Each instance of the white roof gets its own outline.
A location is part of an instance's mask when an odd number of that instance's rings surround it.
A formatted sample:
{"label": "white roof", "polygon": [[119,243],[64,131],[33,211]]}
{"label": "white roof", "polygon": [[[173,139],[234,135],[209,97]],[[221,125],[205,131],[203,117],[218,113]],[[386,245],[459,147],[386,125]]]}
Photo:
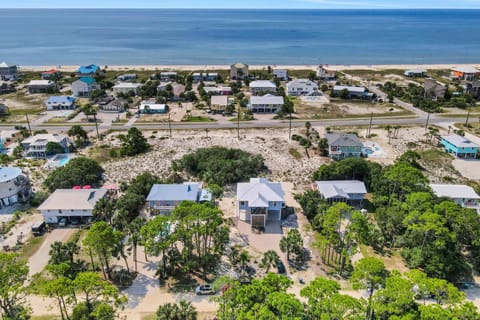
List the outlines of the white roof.
{"label": "white roof", "polygon": [[27,138],[22,141],[22,144],[31,144],[36,142],[37,141],[41,140],[45,140],[49,142],[55,142],[59,143],[66,138],[69,138],[65,135],[61,134],[36,134],[38,135],[31,136]]}
{"label": "white roof", "polygon": [[95,205],[98,200],[104,197],[108,190],[102,188],[100,189],[81,189],[77,190],[73,189],[58,189],[47,198],[38,208],[40,210],[93,210]]}
{"label": "white roof", "polygon": [[465,185],[461,185],[439,184],[430,184],[431,188],[437,197],[445,197],[455,199],[461,198],[472,199],[480,199],[480,196],[476,193],[472,187]]}
{"label": "white roof", "polygon": [[340,197],[348,199],[350,198],[349,194],[366,194],[367,192],[365,185],[362,181],[354,180],[334,180],[332,181],[317,181],[316,183],[318,191],[327,199],[331,198]]}
{"label": "white roof", "polygon": [[212,96],[211,99],[211,105],[218,105],[227,106],[228,104],[228,96],[222,95],[224,96]]}
{"label": "white roof", "polygon": [[144,102],[142,102],[139,108],[140,110],[144,110],[148,105],[148,109],[153,110],[162,110],[162,111],[166,109],[166,104],[159,104]]}
{"label": "white roof", "polygon": [[474,148],[479,146],[466,138],[456,134],[451,134],[453,135],[446,136],[442,136],[442,140],[443,139],[449,142],[457,147],[468,148]]}
{"label": "white roof", "polygon": [[11,66],[12,65],[7,64],[6,62],[2,62],[1,64],[0,62],[0,67],[5,68],[7,68]]}
{"label": "white roof", "polygon": [[266,95],[262,96],[251,96],[250,99],[250,104],[253,105],[261,105],[265,104],[272,105],[282,105],[284,104],[284,100],[282,96]]}
{"label": "white roof", "polygon": [[282,187],[280,183],[273,183],[264,178],[251,178],[249,183],[237,183],[237,201],[244,201],[248,202],[248,207],[268,207],[268,202],[280,202],[284,201],[284,193]]}
{"label": "white roof", "polygon": [[452,69],[455,71],[461,72],[464,73],[479,73],[480,71],[477,69],[473,67],[469,66],[462,66],[464,67],[459,67]]}
{"label": "white roof", "polygon": [[291,81],[286,84],[287,88],[292,87],[308,87],[317,88],[318,90],[318,85],[314,82],[308,79],[296,79]]}
{"label": "white roof", "polygon": [[266,80],[258,80],[250,82],[249,87],[252,88],[276,88],[275,82],[274,84],[273,82]]}
{"label": "white roof", "polygon": [[428,72],[424,69],[409,69],[411,70],[407,70],[406,69],[405,74],[412,73],[417,74],[424,73]]}
{"label": "white roof", "polygon": [[114,86],[113,89],[117,89],[115,88],[122,89],[136,89],[142,86],[138,83],[122,82]]}
{"label": "white roof", "polygon": [[0,167],[0,183],[11,180],[18,177],[18,176],[22,174],[22,170],[16,167]]}
{"label": "white roof", "polygon": [[335,91],[341,91],[345,89],[349,91],[349,92],[353,92],[362,93],[366,91],[366,89],[365,87],[349,86],[335,85],[333,89]]}
{"label": "white roof", "polygon": [[45,86],[54,84],[54,82],[50,80],[31,80],[28,84],[28,86]]}

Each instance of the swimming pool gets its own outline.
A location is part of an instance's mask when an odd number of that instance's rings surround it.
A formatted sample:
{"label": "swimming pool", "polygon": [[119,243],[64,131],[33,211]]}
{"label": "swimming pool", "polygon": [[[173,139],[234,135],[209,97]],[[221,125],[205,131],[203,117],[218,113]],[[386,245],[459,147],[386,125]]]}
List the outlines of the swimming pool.
{"label": "swimming pool", "polygon": [[49,168],[54,168],[63,166],[67,164],[71,159],[75,157],[75,155],[73,154],[68,153],[66,154],[58,154],[49,160],[45,166]]}

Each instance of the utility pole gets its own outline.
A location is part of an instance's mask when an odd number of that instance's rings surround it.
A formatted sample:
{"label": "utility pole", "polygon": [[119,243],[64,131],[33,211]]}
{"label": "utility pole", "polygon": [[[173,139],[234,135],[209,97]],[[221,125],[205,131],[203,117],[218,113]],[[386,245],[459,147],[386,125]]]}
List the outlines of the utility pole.
{"label": "utility pole", "polygon": [[240,106],[238,107],[237,116],[237,136],[239,140],[240,138],[240,132],[239,134],[240,126]]}
{"label": "utility pole", "polygon": [[96,112],[94,113],[93,114],[95,123],[97,136],[97,140],[101,141],[100,140],[99,132],[98,128],[98,124],[96,116]]}
{"label": "utility pole", "polygon": [[26,115],[26,119],[30,135],[31,136],[32,136],[32,132],[28,116],[28,112],[26,112],[25,115]]}
{"label": "utility pole", "polygon": [[292,124],[292,115],[290,111],[289,116],[289,141],[291,140],[291,136]]}
{"label": "utility pole", "polygon": [[172,138],[172,134],[171,121],[171,115],[169,111],[168,116],[168,122],[169,132],[169,136],[170,140]]}
{"label": "utility pole", "polygon": [[468,123],[470,115],[471,107],[470,105],[468,108],[468,110],[467,115],[465,123],[465,127],[469,128],[468,127]]}
{"label": "utility pole", "polygon": [[367,138],[370,138],[371,134],[371,130],[373,119],[373,113],[372,111],[369,123],[369,126],[367,132]]}
{"label": "utility pole", "polygon": [[427,129],[429,124],[430,112],[429,113],[428,111],[427,116],[425,127],[425,132]]}

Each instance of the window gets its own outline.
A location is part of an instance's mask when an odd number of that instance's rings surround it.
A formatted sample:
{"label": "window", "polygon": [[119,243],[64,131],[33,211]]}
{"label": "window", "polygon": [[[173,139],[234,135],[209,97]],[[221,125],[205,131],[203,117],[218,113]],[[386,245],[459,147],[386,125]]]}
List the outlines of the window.
{"label": "window", "polygon": [[62,213],[62,210],[58,210],[59,213]]}
{"label": "window", "polygon": [[245,202],[244,201],[240,201],[240,205],[243,206],[245,205]]}
{"label": "window", "polygon": [[273,206],[276,207],[277,206],[277,202],[273,202]]}

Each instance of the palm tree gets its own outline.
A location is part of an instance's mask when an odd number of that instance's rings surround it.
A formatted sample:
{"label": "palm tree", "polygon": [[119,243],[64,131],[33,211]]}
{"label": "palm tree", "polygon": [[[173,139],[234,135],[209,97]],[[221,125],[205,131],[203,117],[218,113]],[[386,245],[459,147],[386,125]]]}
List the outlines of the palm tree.
{"label": "palm tree", "polygon": [[291,229],[288,233],[286,237],[283,237],[280,241],[280,249],[281,251],[286,253],[287,257],[287,260],[290,260],[290,253],[295,252],[299,252],[303,247],[303,241],[299,232],[297,229]]}
{"label": "palm tree", "polygon": [[197,314],[198,314],[195,308],[191,303],[184,300],[180,300],[179,305],[178,320],[196,320],[197,318]]}
{"label": "palm tree", "polygon": [[156,320],[196,320],[198,314],[196,310],[191,303],[184,300],[180,300],[179,304],[169,303],[159,306],[156,313]]}
{"label": "palm tree", "polygon": [[243,271],[250,260],[250,257],[247,251],[243,249],[238,258],[238,259],[240,266],[240,267]]}
{"label": "palm tree", "polygon": [[269,251],[265,252],[263,257],[262,258],[260,265],[261,268],[265,269],[265,272],[268,273],[270,269],[271,268],[275,268],[280,258],[277,253],[273,250],[267,250]]}
{"label": "palm tree", "polygon": [[137,272],[137,247],[141,240],[140,233],[141,228],[145,224],[145,220],[141,217],[137,217],[129,224],[128,224],[126,228],[126,232],[128,236],[128,242],[130,245],[133,252],[133,256],[135,272]]}
{"label": "palm tree", "polygon": [[54,264],[58,264],[64,261],[63,252],[63,243],[59,241],[55,241],[55,242],[51,244],[51,247],[49,252],[50,258],[50,262],[48,263]]}
{"label": "palm tree", "polygon": [[106,222],[112,225],[112,218],[114,214],[115,210],[115,206],[114,202],[110,199],[106,198],[101,198],[95,205],[94,209],[93,210],[93,215],[97,220],[101,220]]}
{"label": "palm tree", "polygon": [[63,245],[63,250],[65,254],[66,255],[67,255],[71,264],[75,263],[74,262],[74,256],[79,253],[80,248],[79,247],[76,242],[72,241],[69,241]]}

